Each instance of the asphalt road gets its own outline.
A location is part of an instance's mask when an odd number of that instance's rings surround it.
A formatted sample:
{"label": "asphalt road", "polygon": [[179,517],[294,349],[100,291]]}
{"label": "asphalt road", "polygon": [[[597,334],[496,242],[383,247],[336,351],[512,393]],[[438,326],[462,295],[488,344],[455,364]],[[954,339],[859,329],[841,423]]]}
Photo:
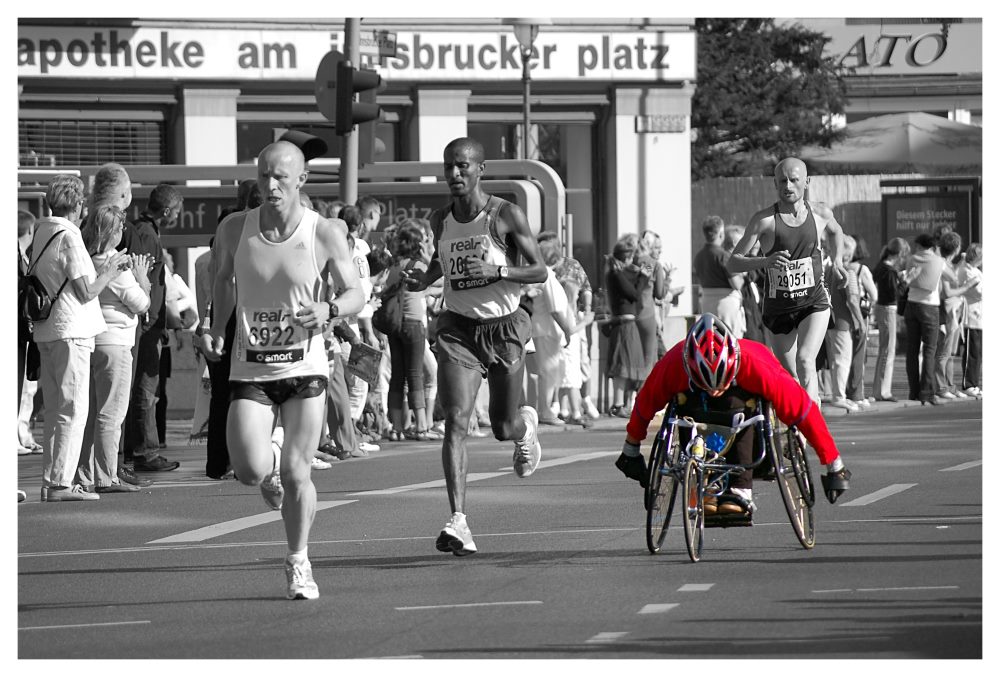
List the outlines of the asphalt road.
{"label": "asphalt road", "polygon": [[38,503],[39,456],[18,457],[19,484],[30,496],[17,510],[17,653],[20,658],[562,658],[983,658],[982,403],[974,400],[937,407],[900,407],[830,419],[831,429],[853,474],[852,489],[835,505],[817,502],[818,544],[809,552],[797,544],[774,483],[756,483],[754,527],[707,530],[703,561],[690,563],[677,516],[659,555],[647,552],[641,489],[614,469],[625,422],[606,419],[591,431],[544,429],[542,466],[523,481],[511,472],[511,444],[472,439],[467,511],[479,553],[462,559],[435,551],[433,540],[450,515],[440,470],[440,443],[388,443],[369,459],[352,459],[313,473],[320,501],[309,550],[321,598],[310,602],[284,600],[284,535],[278,513],[268,511],[255,488],[204,478],[204,449],[187,446],[182,422],[172,426],[168,456],[183,461],[179,470],[154,476],[158,483],[138,494],[106,495],[92,503]]}

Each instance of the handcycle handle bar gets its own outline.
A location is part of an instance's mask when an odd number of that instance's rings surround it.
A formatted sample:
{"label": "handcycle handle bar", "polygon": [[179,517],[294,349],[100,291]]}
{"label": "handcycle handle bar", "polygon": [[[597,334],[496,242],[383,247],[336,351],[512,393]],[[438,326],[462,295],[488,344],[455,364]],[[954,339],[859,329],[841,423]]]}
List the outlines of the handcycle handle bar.
{"label": "handcycle handle bar", "polygon": [[[763,414],[758,414],[742,421],[738,420],[744,415],[739,413],[734,416],[734,425],[730,426],[730,434],[732,435],[744,429],[764,420]],[[682,427],[694,428],[697,431],[702,432],[708,429],[711,424],[701,423],[695,421],[689,417],[673,417],[667,420],[672,425],[676,424]],[[723,426],[714,426],[718,428]]]}

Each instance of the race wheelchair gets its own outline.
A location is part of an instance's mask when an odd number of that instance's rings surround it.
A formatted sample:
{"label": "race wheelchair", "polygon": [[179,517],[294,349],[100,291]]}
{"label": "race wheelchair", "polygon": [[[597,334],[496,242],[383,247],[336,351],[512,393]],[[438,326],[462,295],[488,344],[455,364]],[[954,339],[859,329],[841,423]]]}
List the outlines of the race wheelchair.
{"label": "race wheelchair", "polygon": [[[720,496],[727,490],[732,477],[748,468],[776,482],[796,537],[804,548],[811,549],[815,544],[814,504],[815,493],[803,436],[795,427],[786,427],[777,418],[770,403],[757,398],[747,402],[751,415],[740,412],[733,414],[727,425],[716,416],[713,422],[701,423],[688,416],[679,415],[676,397],[666,410],[661,427],[653,442],[645,493],[647,546],[651,553],[658,553],[663,545],[678,496],[688,554],[693,563],[701,559],[706,526],[752,526],[752,514],[734,516],[711,516],[706,520],[704,501],[706,496]],[[756,437],[753,464],[728,463],[724,457],[739,432],[753,426]]]}

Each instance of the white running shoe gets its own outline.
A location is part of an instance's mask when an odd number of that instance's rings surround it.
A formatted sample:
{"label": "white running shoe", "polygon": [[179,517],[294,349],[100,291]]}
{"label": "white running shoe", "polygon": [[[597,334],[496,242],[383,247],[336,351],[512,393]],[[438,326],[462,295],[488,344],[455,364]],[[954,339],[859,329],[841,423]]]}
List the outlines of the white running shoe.
{"label": "white running shoe", "polygon": [[525,478],[531,475],[536,469],[541,459],[541,446],[537,439],[538,417],[536,410],[532,407],[525,405],[518,410],[526,424],[527,428],[524,443],[515,441],[515,448],[513,456],[514,472],[521,478]]}
{"label": "white running shoe", "polygon": [[442,552],[451,552],[457,556],[463,556],[477,552],[477,548],[474,542],[464,514],[459,512],[455,512],[440,533],[436,541],[436,549]]}
{"label": "white running shoe", "polygon": [[859,408],[857,404],[850,400],[845,398],[836,400],[830,402],[830,406],[831,406],[843,409],[849,412],[857,412]]}
{"label": "white running shoe", "polygon": [[595,420],[600,418],[600,413],[592,401],[589,396],[584,398],[582,404],[584,411],[588,417]]}
{"label": "white running shoe", "polygon": [[378,452],[380,451],[379,445],[367,442],[360,441],[358,445],[359,449],[367,454]]}
{"label": "white running shoe", "polygon": [[311,466],[312,470],[323,470],[328,469],[332,467],[331,463],[322,459],[318,457],[314,456],[311,461]]}
{"label": "white running shoe", "polygon": [[302,599],[310,600],[319,598],[318,586],[313,580],[310,561],[306,560],[300,564],[293,563],[286,559],[284,564],[288,589],[286,595],[287,599],[291,600]]}
{"label": "white running shoe", "polygon": [[261,494],[268,506],[273,510],[280,510],[282,506],[284,492],[281,483],[279,470],[276,468],[273,472],[263,479],[259,485]]}

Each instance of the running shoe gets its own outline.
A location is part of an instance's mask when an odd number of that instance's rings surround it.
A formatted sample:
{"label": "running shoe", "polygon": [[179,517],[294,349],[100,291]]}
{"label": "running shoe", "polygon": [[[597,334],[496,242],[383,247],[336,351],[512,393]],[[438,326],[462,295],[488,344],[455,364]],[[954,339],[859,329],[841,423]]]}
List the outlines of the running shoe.
{"label": "running shoe", "polygon": [[273,510],[280,510],[282,506],[284,492],[281,483],[279,470],[275,469],[274,471],[262,480],[259,486],[261,494],[268,506]]}
{"label": "running shoe", "polygon": [[311,459],[311,470],[323,470],[328,469],[332,467],[331,463],[315,456]]}
{"label": "running shoe", "polygon": [[513,456],[514,469],[518,477],[525,478],[531,475],[537,468],[541,458],[541,447],[537,438],[538,418],[536,410],[529,406],[522,406],[519,411],[527,426],[524,442],[515,441],[515,450]]}
{"label": "running shoe", "polygon": [[307,559],[301,563],[294,563],[285,559],[285,571],[288,588],[286,596],[288,600],[304,599],[309,600],[319,598],[318,587],[313,578],[310,563]]}
{"label": "running shoe", "polygon": [[74,484],[68,487],[49,487],[45,486],[41,487],[41,502],[81,501],[100,500],[99,494],[85,491],[81,485]]}
{"label": "running shoe", "polygon": [[463,513],[455,512],[440,533],[436,541],[436,549],[442,552],[451,552],[457,556],[464,556],[478,551],[472,537],[471,531],[468,527],[466,517]]}

